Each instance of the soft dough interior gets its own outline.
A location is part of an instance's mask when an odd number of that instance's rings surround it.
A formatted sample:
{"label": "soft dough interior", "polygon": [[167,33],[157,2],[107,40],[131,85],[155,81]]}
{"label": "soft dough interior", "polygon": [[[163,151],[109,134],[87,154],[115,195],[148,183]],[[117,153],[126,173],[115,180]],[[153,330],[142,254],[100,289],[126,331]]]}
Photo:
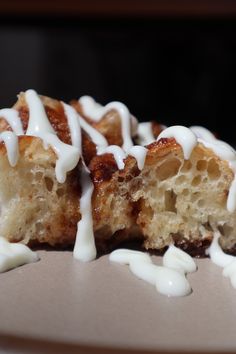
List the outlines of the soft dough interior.
{"label": "soft dough interior", "polygon": [[218,230],[222,233],[221,242],[224,249],[231,249],[236,243],[236,213],[230,213],[226,206],[229,189],[233,178],[233,174],[226,161],[222,161],[210,150],[198,145],[193,151],[189,160],[184,160],[181,147],[176,146],[166,151],[160,151],[153,149],[149,151],[145,167],[141,173],[130,181],[128,188],[132,200],[139,203],[139,213],[137,217],[137,223],[145,237],[145,248],[156,249],[162,248],[173,242],[188,246],[201,246],[203,241],[212,239],[214,230]]}

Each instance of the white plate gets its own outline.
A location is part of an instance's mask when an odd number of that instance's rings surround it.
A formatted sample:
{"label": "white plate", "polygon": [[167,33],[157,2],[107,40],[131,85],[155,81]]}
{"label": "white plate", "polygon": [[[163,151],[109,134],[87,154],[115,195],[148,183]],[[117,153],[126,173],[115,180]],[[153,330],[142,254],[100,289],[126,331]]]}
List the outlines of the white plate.
{"label": "white plate", "polygon": [[[41,352],[44,344],[50,353],[76,351],[87,348],[89,354],[101,348],[111,348],[110,352],[134,350],[145,351],[149,350],[162,351],[222,351],[226,352],[236,350],[236,290],[232,288],[229,279],[223,277],[221,269],[211,263],[209,259],[202,259],[197,261],[199,268],[197,272],[188,276],[194,292],[189,296],[181,298],[169,298],[157,293],[154,287],[134,277],[129,271],[128,267],[110,263],[107,256],[102,257],[90,263],[82,263],[73,259],[71,252],[39,251],[41,259],[38,263],[27,265],[0,275],[0,349],[8,348],[17,353],[26,352],[24,345],[28,346],[27,352]],[[153,257],[155,263],[160,263],[159,257]],[[59,341],[62,345],[56,346]],[[69,345],[66,351],[65,345]]]}

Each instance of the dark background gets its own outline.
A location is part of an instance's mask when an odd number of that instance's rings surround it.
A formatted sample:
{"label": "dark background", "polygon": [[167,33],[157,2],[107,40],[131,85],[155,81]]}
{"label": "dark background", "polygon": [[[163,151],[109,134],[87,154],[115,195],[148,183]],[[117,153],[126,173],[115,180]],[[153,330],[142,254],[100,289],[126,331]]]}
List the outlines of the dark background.
{"label": "dark background", "polygon": [[236,59],[236,17],[217,14],[217,16],[157,16],[133,16],[129,13],[125,16],[89,16],[41,14],[21,15],[7,13],[0,16],[0,108],[11,106],[15,102],[17,93],[32,87],[39,93],[67,101],[85,94],[92,95],[95,99],[104,104],[116,99],[125,103],[133,114],[141,120],[155,119],[167,125],[180,124],[188,126],[194,124],[203,125],[218,133],[221,138],[231,143],[236,144],[236,118],[235,89],[236,77],[235,73]]}

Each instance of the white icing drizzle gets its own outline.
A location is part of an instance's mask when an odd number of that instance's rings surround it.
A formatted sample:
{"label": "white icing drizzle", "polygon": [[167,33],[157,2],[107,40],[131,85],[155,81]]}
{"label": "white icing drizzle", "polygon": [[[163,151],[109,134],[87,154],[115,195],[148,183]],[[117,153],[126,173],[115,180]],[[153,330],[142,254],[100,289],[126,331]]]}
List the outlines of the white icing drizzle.
{"label": "white icing drizzle", "polygon": [[118,167],[120,170],[124,168],[124,164],[123,160],[127,157],[128,154],[136,158],[139,170],[143,168],[147,151],[143,148],[139,146],[134,146],[131,137],[131,122],[134,126],[136,123],[136,119],[132,116],[127,108],[123,103],[119,102],[112,102],[106,105],[107,106],[102,106],[95,101],[92,97],[88,96],[82,96],[79,100],[79,102],[82,106],[85,115],[95,121],[99,121],[106,113],[112,110],[116,110],[121,118],[121,125],[123,142],[122,149],[119,146],[113,145],[108,146],[107,142],[103,135],[101,134],[84,120],[81,116],[80,121],[81,127],[85,130],[97,147],[97,154],[100,155],[107,153],[111,153],[113,155]]}
{"label": "white icing drizzle", "polygon": [[20,119],[19,114],[15,109],[10,109],[6,108],[0,110],[0,117],[4,118],[10,126],[14,132],[10,131],[5,131],[1,133],[0,134],[0,143],[2,140],[5,144],[7,152],[8,160],[10,164],[12,167],[16,166],[18,159],[19,156],[18,141],[17,135],[24,135],[22,124]]}
{"label": "white icing drizzle", "polygon": [[51,133],[56,134],[56,133],[53,128],[49,121],[43,105],[41,100],[37,93],[34,90],[30,89],[25,92],[25,97],[29,110],[29,120],[26,135],[35,136],[42,138],[45,132],[46,133]]}
{"label": "white icing drizzle", "polygon": [[130,114],[131,124],[131,136],[133,137],[137,135],[138,124],[139,124],[137,119],[134,115]]}
{"label": "white icing drizzle", "polygon": [[56,135],[49,133],[45,133],[43,136],[43,140],[47,142],[53,149],[57,155],[58,158],[56,162],[55,173],[56,171],[56,177],[59,183],[64,183],[66,179],[66,176],[67,172],[72,170],[75,168],[79,161],[80,156],[79,149],[73,146],[63,143]]}
{"label": "white icing drizzle", "polygon": [[104,148],[108,146],[107,140],[105,138],[101,133],[94,128],[88,123],[80,116],[79,115],[80,124],[81,128],[85,130],[85,132],[89,135],[91,139],[97,147],[98,148]]}
{"label": "white icing drizzle", "polygon": [[128,154],[132,156],[136,159],[139,170],[142,170],[144,166],[147,153],[148,150],[145,147],[136,145],[132,147],[131,148],[128,153]]}
{"label": "white icing drizzle", "polygon": [[236,158],[236,152],[234,148],[227,143],[223,141],[218,139],[207,129],[203,127],[199,126],[193,126],[189,128],[191,129],[189,130],[193,131],[196,135],[199,143],[201,143],[206,147],[213,150],[216,155],[223,160],[226,160],[230,162],[235,162]]}
{"label": "white icing drizzle", "polygon": [[210,149],[214,151],[214,152],[220,159],[225,160],[229,162],[235,162],[236,160],[236,155],[234,150],[230,145],[225,142],[219,140],[211,141],[211,142],[198,138],[198,142],[204,145],[205,147]]}
{"label": "white icing drizzle", "polygon": [[[92,195],[94,187],[89,175],[89,171],[83,162],[81,173],[81,183],[82,195],[80,201],[80,207],[81,219],[77,225],[77,231],[73,254],[74,258],[83,261],[90,261],[96,258],[96,250],[93,229],[92,209],[91,202]],[[93,129],[89,129],[88,124],[78,114],[73,107],[61,102],[64,108],[65,113],[67,117],[71,136],[72,144],[79,148],[80,153],[82,152],[81,135],[81,129],[80,124],[82,120],[82,125],[85,130],[90,133],[94,139],[96,143],[103,145],[104,141],[103,138],[105,139],[101,134],[91,127]]]}
{"label": "white icing drizzle", "polygon": [[133,146],[133,143],[131,137],[131,125],[130,123],[131,117],[130,113],[128,109],[123,103],[119,102],[111,102],[104,107],[104,109],[106,113],[113,109],[118,111],[119,115],[121,119],[121,126],[123,142],[122,148],[128,153],[129,149]]}
{"label": "white icing drizzle", "polygon": [[96,249],[93,230],[93,224],[92,211],[91,200],[94,187],[89,175],[87,168],[84,165],[81,172],[81,179],[82,195],[80,199],[80,206],[81,220],[78,222],[76,239],[73,254],[74,258],[86,262],[94,260],[96,257]]}
{"label": "white icing drizzle", "polygon": [[120,249],[113,251],[109,256],[109,260],[116,263],[129,265],[131,261],[139,261],[143,262],[152,263],[152,261],[150,255],[147,253],[142,252],[134,250],[124,249]]}
{"label": "white icing drizzle", "polygon": [[110,145],[104,148],[99,148],[97,149],[97,153],[98,155],[102,155],[106,153],[114,154],[113,155],[113,156],[116,162],[118,169],[122,170],[124,167],[125,166],[123,161],[126,157],[127,156],[123,149],[116,145]]}
{"label": "white icing drizzle", "polygon": [[112,154],[117,164],[118,169],[122,170],[124,167],[124,163],[123,161],[126,157],[127,156],[123,149],[117,145],[108,145],[108,143],[104,136],[89,124],[80,116],[79,117],[81,126],[86,132],[90,137],[94,144],[96,145],[97,149],[97,155],[102,155],[107,153]]}
{"label": "white icing drizzle", "polygon": [[211,261],[215,264],[221,267],[224,267],[230,264],[235,258],[236,257],[227,254],[223,252],[222,248],[220,246],[218,241],[220,237],[221,236],[219,231],[215,230],[217,231],[214,231],[214,235],[213,240],[210,246],[206,251],[206,254],[210,256]]}
{"label": "white icing drizzle", "polygon": [[233,212],[235,211],[236,207],[236,171],[235,164],[233,168],[231,163],[230,165],[234,172],[234,178],[232,182],[230,187],[228,196],[227,201],[227,210],[232,213]]}
{"label": "white icing drizzle", "polygon": [[16,134],[14,132],[10,131],[5,131],[1,133],[0,134],[0,143],[2,140],[5,144],[7,152],[9,162],[12,167],[16,166],[18,159],[19,155],[18,142],[18,138]]}
{"label": "white icing drizzle", "polygon": [[191,126],[189,129],[199,138],[209,142],[217,140],[215,136],[207,129],[205,127],[199,126]]}
{"label": "white icing drizzle", "polygon": [[[89,124],[79,115],[80,123],[81,127],[85,130],[92,140],[97,147],[97,154],[102,155],[108,153],[113,154],[115,160],[117,164],[118,169],[122,170],[124,168],[124,164],[123,160],[127,157],[127,152],[122,148],[117,145],[108,145],[107,141],[104,136]],[[139,169],[142,169],[141,166],[143,167],[145,161],[146,151],[141,147],[135,147],[131,144],[128,153],[133,156],[137,159]],[[107,111],[113,110],[113,104],[117,104],[120,102],[113,102],[102,109],[108,107]],[[124,119],[124,123],[121,125],[126,127],[127,130],[127,124],[126,126],[127,119]],[[91,116],[94,111],[89,110]],[[86,101],[89,96],[83,96],[82,98],[86,97]],[[120,106],[116,106],[119,108]],[[130,128],[130,123],[129,126]]]}
{"label": "white icing drizzle", "polygon": [[84,114],[91,119],[96,122],[100,121],[104,114],[104,106],[103,106],[94,100],[91,96],[85,95],[80,97],[79,102],[82,107]]}
{"label": "white icing drizzle", "polygon": [[122,148],[127,152],[133,145],[131,137],[131,121],[132,117],[127,107],[123,103],[116,101],[108,103],[106,106],[102,106],[96,102],[89,96],[82,96],[79,100],[79,102],[82,106],[85,115],[95,121],[99,121],[105,114],[112,110],[116,110],[120,116],[121,122],[121,126],[123,142]]}
{"label": "white icing drizzle", "polygon": [[183,251],[178,249],[173,245],[171,245],[165,254],[163,261],[163,266],[158,266],[152,263],[151,257],[147,254],[142,252],[125,249],[120,249],[112,252],[109,257],[110,261],[116,262],[120,264],[128,264],[131,272],[139,278],[151,284],[156,286],[157,291],[168,296],[183,296],[188,295],[191,291],[191,287],[185,276],[186,273],[196,271],[196,267],[195,263],[191,257]]}
{"label": "white icing drizzle", "polygon": [[0,117],[3,117],[8,123],[16,135],[24,135],[21,119],[20,119],[18,111],[14,109],[5,108],[0,110]]}
{"label": "white icing drizzle", "polygon": [[209,248],[206,250],[206,254],[210,256],[211,261],[215,264],[223,268],[223,275],[230,278],[231,283],[234,288],[236,288],[236,257],[231,255],[226,254],[221,248],[219,244],[220,233],[216,230],[214,234],[213,240]]}
{"label": "white icing drizzle", "polygon": [[38,261],[39,257],[36,252],[31,251],[26,245],[19,243],[9,243],[5,238],[1,237],[0,238],[0,273],[5,272],[9,270],[17,267],[21,265],[29,263]]}
{"label": "white icing drizzle", "polygon": [[142,122],[144,123],[140,123],[139,122],[137,131],[138,135],[138,143],[143,146],[147,145],[155,141],[155,138],[153,134],[152,127],[152,123],[150,122]]}
{"label": "white icing drizzle", "polygon": [[236,289],[236,257],[233,258],[235,258],[232,262],[225,266],[223,270],[223,274],[225,277],[229,277],[230,279],[230,281],[233,287]]}
{"label": "white icing drizzle", "polygon": [[189,159],[193,149],[197,144],[197,139],[194,133],[189,129],[183,126],[181,126],[175,125],[177,126],[172,126],[167,128],[160,133],[158,137],[158,141],[162,138],[171,138],[171,137],[175,138],[176,142],[181,145],[181,146],[183,150],[185,160]]}
{"label": "white icing drizzle", "polygon": [[124,160],[128,155],[132,156],[136,159],[139,170],[142,170],[144,166],[147,152],[147,149],[141,146],[132,146],[128,153],[125,153],[123,149],[116,145],[109,145],[108,147],[104,148],[99,148],[97,149],[97,153],[98,155],[102,155],[106,153],[110,153],[114,155],[113,156],[116,162],[118,169],[121,170],[125,168]]}
{"label": "white icing drizzle", "polygon": [[81,133],[81,129],[80,125],[79,116],[75,109],[71,106],[61,101],[61,103],[63,106],[65,114],[67,118],[69,128],[71,137],[72,145],[78,148],[81,156],[82,149],[82,145],[81,140],[82,142]]}
{"label": "white icing drizzle", "polygon": [[196,264],[191,256],[182,250],[176,247],[172,244],[168,247],[168,248],[163,257],[163,265],[166,267],[175,269],[185,273],[185,274],[194,272],[198,269],[197,268]]}
{"label": "white icing drizzle", "polygon": [[56,164],[56,176],[59,183],[65,182],[67,172],[72,170],[78,163],[80,156],[80,152],[78,148],[64,143],[58,138],[54,130],[49,121],[42,102],[40,98],[34,90],[27,90],[25,94],[25,98],[29,108],[29,119],[28,126],[26,134],[34,136],[39,137],[43,140],[45,144],[49,144],[56,153],[58,158]]}

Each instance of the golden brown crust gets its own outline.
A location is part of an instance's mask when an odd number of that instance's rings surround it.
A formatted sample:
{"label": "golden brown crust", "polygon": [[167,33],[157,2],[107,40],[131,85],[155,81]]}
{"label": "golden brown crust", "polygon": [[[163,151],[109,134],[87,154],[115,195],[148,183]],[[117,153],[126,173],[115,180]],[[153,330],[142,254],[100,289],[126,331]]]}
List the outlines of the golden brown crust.
{"label": "golden brown crust", "polygon": [[[146,248],[158,252],[164,249],[171,241],[191,254],[203,256],[206,248],[211,242],[213,235],[213,228],[218,226],[218,219],[225,225],[222,229],[223,235],[221,242],[224,250],[232,250],[236,242],[233,233],[236,228],[236,215],[228,212],[226,208],[226,202],[229,190],[233,177],[233,173],[226,161],[222,161],[210,150],[199,144],[194,150],[189,161],[184,161],[182,149],[175,139],[164,138],[149,145],[144,169],[139,171],[136,161],[131,155],[125,161],[125,169],[120,171],[116,168],[114,158],[109,154],[95,157],[89,165],[95,188],[94,195],[94,218],[96,234],[100,234],[98,239],[109,240],[107,247],[113,244],[115,238],[116,244],[125,240],[134,238],[134,234],[143,239]],[[161,201],[167,198],[163,205],[158,206],[158,199]],[[119,209],[120,217],[111,215]],[[167,226],[172,219],[173,225]],[[174,197],[172,205],[172,191]],[[155,197],[157,190],[159,194]]]}
{"label": "golden brown crust", "polygon": [[[60,101],[44,96],[40,96],[49,120],[60,140],[62,140],[64,143],[71,144],[71,140],[70,133],[66,116],[62,105]],[[28,126],[29,116],[29,110],[25,100],[25,95],[23,92],[18,95],[18,99],[13,108],[17,110],[21,119],[22,125],[25,134]],[[4,118],[0,117],[0,131],[11,130],[10,126]]]}
{"label": "golden brown crust", "polygon": [[85,160],[86,165],[90,165],[89,164],[92,159],[92,158],[96,156],[96,146],[88,135],[87,133],[82,130],[82,151],[84,162]]}
{"label": "golden brown crust", "polygon": [[71,104],[76,110],[90,125],[101,133],[105,137],[108,142],[109,145],[115,145],[122,146],[123,142],[121,127],[121,120],[117,111],[113,110],[111,110],[104,115],[98,122],[93,121],[91,118],[85,115],[81,105],[79,101],[73,100],[72,99]]}
{"label": "golden brown crust", "polygon": [[[61,102],[57,100],[44,96],[40,96],[46,112],[48,118],[53,128],[57,134],[60,140],[67,144],[71,144],[71,138],[67,118],[65,114],[63,106]],[[18,95],[18,100],[13,107],[13,108],[17,110],[21,119],[24,133],[26,132],[28,126],[29,116],[29,110],[25,100],[25,95],[23,92]],[[82,146],[83,156],[86,164],[89,164],[90,160],[96,155],[96,147],[95,145],[87,134],[87,133],[82,130]],[[11,128],[5,119],[0,117],[0,132],[7,130],[13,130]]]}
{"label": "golden brown crust", "polygon": [[[125,160],[125,168],[119,172],[112,154],[96,155],[96,146],[83,130],[82,135],[82,146],[84,159],[90,170],[94,188],[92,202],[94,229],[98,249],[105,252],[125,241],[137,238],[142,239],[146,248],[153,250],[163,250],[171,241],[194,255],[202,252],[212,239],[214,228],[218,228],[222,233],[221,243],[223,248],[231,251],[235,249],[236,213],[232,214],[228,213],[226,206],[227,197],[234,174],[226,161],[222,161],[210,150],[199,144],[194,149],[188,162],[184,160],[182,149],[175,139],[164,138],[149,145],[144,168],[141,172],[134,157],[128,156]],[[80,216],[79,200],[81,195],[80,176],[80,165],[69,173],[64,184],[58,183],[55,176],[56,155],[52,149],[45,150],[39,137],[21,136],[19,140],[20,158],[15,168],[9,166],[4,143],[0,143],[0,194],[1,216],[0,233],[12,241],[22,241],[26,243],[58,245],[66,246],[74,243],[77,226]],[[61,140],[71,145],[71,139],[67,119],[61,102],[47,97],[41,96],[49,120]],[[105,136],[109,144],[122,145],[121,120],[117,112],[111,110],[97,123],[86,117],[88,122]],[[28,127],[29,111],[22,92],[14,108],[18,110],[23,124],[24,132]],[[160,124],[152,122],[153,132],[156,138],[163,128]],[[0,117],[0,131],[11,128],[4,119]],[[77,101],[72,104],[83,117],[82,109]]]}
{"label": "golden brown crust", "polygon": [[103,154],[105,155],[96,156],[92,159],[89,165],[89,168],[91,173],[91,177],[95,186],[103,182],[105,182],[110,181],[114,173],[114,172],[118,171],[118,168],[115,160],[112,154]]}
{"label": "golden brown crust", "polygon": [[[53,128],[57,134],[60,140],[62,140],[64,143],[71,144],[71,140],[70,133],[68,125],[67,118],[64,111],[63,106],[60,101],[44,96],[40,96],[41,100],[43,104],[48,118]],[[24,93],[20,93],[18,97],[18,101],[16,103],[13,108],[19,111],[19,113],[23,126],[24,131],[25,133],[28,125],[29,116],[29,112],[28,107],[26,103]]]}

